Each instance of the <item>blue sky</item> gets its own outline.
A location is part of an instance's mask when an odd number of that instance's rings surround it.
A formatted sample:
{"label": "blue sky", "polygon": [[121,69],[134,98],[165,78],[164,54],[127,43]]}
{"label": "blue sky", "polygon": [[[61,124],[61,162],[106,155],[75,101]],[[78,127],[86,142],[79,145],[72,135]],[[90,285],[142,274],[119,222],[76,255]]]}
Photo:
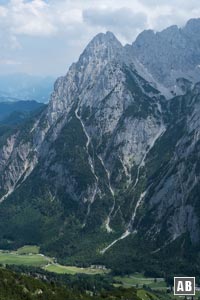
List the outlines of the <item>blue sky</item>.
{"label": "blue sky", "polygon": [[70,64],[78,59],[78,57],[84,48],[94,35],[100,32],[111,31],[117,36],[122,43],[129,43],[133,42],[138,33],[145,29],[151,28],[155,30],[161,30],[166,27],[175,24],[183,26],[188,19],[195,17],[200,17],[200,9],[199,0],[100,0],[0,0],[0,74],[20,72],[42,75],[52,75],[56,76],[65,74]]}

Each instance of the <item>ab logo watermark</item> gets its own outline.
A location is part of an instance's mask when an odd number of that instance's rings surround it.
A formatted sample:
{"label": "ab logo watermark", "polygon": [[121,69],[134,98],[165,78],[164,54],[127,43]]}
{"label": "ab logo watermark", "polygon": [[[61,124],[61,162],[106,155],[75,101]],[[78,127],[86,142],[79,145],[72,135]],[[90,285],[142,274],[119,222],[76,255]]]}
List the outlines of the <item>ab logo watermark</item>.
{"label": "ab logo watermark", "polygon": [[195,295],[195,277],[174,277],[174,295],[191,296]]}

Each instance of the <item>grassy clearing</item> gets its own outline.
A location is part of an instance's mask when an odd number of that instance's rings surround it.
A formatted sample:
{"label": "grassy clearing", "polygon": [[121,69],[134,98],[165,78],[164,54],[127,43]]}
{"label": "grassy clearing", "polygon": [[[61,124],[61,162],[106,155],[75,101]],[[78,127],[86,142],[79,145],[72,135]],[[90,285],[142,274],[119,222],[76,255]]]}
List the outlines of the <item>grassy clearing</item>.
{"label": "grassy clearing", "polygon": [[[137,296],[142,300],[177,300],[177,297],[172,294],[174,293],[168,294],[170,293],[166,293],[166,290],[159,291],[153,290],[149,291],[144,289],[138,289],[137,292]],[[183,300],[183,296],[182,299]]]}
{"label": "grassy clearing", "polygon": [[39,267],[44,269],[50,272],[52,272],[60,274],[72,274],[72,275],[80,273],[89,275],[104,274],[109,272],[109,270],[107,270],[99,268],[82,268],[71,266],[65,266],[55,263],[53,259],[49,257],[39,254],[39,247],[35,246],[26,245],[26,246],[20,248],[16,251],[8,252],[10,251],[0,251],[0,264],[17,265],[23,265],[28,266]]}
{"label": "grassy clearing", "polygon": [[159,298],[155,295],[154,294],[149,292],[145,290],[139,290],[137,291],[137,295],[140,299],[144,300],[148,300],[150,299],[155,300],[159,300]]}
{"label": "grassy clearing", "polygon": [[15,252],[8,252],[10,253],[4,252],[0,252],[0,264],[4,264],[22,265],[40,267],[42,267],[48,264],[50,260],[50,259],[44,256],[37,254],[20,255]]}
{"label": "grassy clearing", "polygon": [[104,274],[109,272],[109,270],[96,269],[90,268],[82,268],[71,266],[64,266],[57,264],[52,264],[45,266],[44,269],[50,272],[52,272],[60,274],[69,274],[73,275],[76,274],[81,273],[89,275]]}
{"label": "grassy clearing", "polygon": [[[71,266],[64,266],[57,264],[55,264],[51,258],[44,256],[40,254],[32,254],[33,250],[38,250],[35,248],[31,249],[31,253],[29,255],[28,252],[28,248],[23,249],[21,247],[18,251],[14,252],[0,252],[0,264],[21,265],[31,266],[44,268],[46,270],[50,272],[52,272],[60,274],[72,274],[72,275],[80,273],[91,275],[102,274],[104,274],[108,272],[107,270],[88,268],[82,268]],[[23,254],[26,253],[28,254]]]}
{"label": "grassy clearing", "polygon": [[40,248],[37,246],[25,245],[27,246],[24,246],[20,248],[15,252],[20,255],[31,254],[39,254],[39,252]]}
{"label": "grassy clearing", "polygon": [[147,278],[145,277],[141,274],[133,274],[135,275],[125,276],[117,276],[113,278],[117,281],[118,281],[118,284],[120,284],[126,287],[136,286],[142,288],[145,284],[146,288],[147,286],[153,289],[160,289],[158,290],[166,289],[167,286],[166,283],[163,278],[156,278],[158,279],[151,278]]}

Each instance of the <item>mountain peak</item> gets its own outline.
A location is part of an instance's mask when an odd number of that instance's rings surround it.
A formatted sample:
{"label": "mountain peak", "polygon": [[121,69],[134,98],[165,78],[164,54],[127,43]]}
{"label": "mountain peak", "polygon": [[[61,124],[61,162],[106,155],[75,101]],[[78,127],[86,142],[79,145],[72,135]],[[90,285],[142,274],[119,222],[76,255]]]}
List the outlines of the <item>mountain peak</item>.
{"label": "mountain peak", "polygon": [[188,21],[183,29],[183,32],[187,34],[188,35],[196,36],[198,39],[199,40],[200,23],[200,18],[193,18]]}
{"label": "mountain peak", "polygon": [[188,20],[185,26],[186,27],[188,27],[193,26],[191,27],[198,26],[199,28],[200,24],[200,18],[193,18],[189,20]]}
{"label": "mountain peak", "polygon": [[82,60],[89,59],[91,58],[99,61],[99,59],[102,60],[111,60],[115,58],[120,56],[123,50],[123,46],[122,45],[112,32],[107,31],[106,33],[100,33],[95,36],[89,43],[81,55],[79,60],[82,64]]}
{"label": "mountain peak", "polygon": [[117,45],[120,45],[121,47],[121,44],[114,34],[112,32],[108,31],[105,33],[99,33],[93,38],[89,44],[90,46],[90,44],[99,43],[113,43]]}
{"label": "mountain peak", "polygon": [[160,32],[158,32],[158,34],[161,33],[159,34],[165,35],[169,35],[179,32],[179,27],[177,25],[174,25],[170,26]]}
{"label": "mountain peak", "polygon": [[155,32],[153,30],[149,29],[147,30],[142,31],[139,35],[138,35],[136,39],[132,44],[133,45],[136,43],[140,43],[140,41],[143,41],[141,42],[151,40],[153,38],[155,38]]}

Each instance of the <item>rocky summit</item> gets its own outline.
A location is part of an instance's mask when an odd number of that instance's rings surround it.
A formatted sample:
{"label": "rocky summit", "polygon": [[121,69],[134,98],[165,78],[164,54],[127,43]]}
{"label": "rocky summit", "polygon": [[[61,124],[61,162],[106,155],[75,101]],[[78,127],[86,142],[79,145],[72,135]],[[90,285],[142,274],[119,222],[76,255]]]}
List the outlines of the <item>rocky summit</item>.
{"label": "rocky summit", "polygon": [[200,244],[200,207],[199,203],[200,171],[200,67],[200,19],[189,20],[184,28],[173,26],[161,32],[143,31],[132,45],[123,46],[111,32],[98,34],[88,45],[76,63],[72,64],[66,76],[58,78],[48,106],[28,120],[25,125],[16,127],[8,134],[0,135],[0,249],[13,249],[26,244],[38,244],[45,253],[59,257],[63,262],[103,264],[116,270],[120,269],[125,271],[142,270],[148,262],[148,269],[158,273],[164,261],[170,262],[170,269],[166,263],[164,269],[173,271],[173,261],[178,261],[176,267],[188,271],[187,261],[193,257],[196,263],[193,271],[198,272],[199,259],[197,254]]}

